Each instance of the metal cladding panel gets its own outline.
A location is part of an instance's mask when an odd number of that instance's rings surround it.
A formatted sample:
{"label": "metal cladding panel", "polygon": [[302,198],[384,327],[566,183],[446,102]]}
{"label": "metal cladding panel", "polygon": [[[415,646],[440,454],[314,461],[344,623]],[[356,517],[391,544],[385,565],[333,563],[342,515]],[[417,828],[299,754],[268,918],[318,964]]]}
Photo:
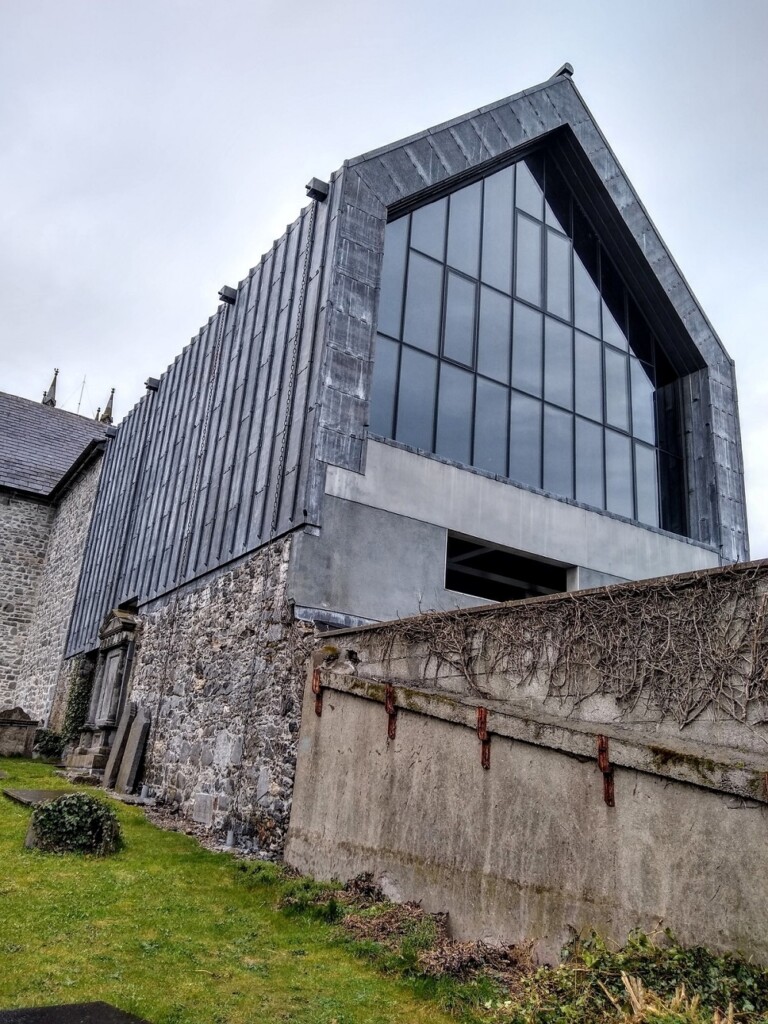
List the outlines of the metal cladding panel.
{"label": "metal cladding panel", "polygon": [[162,376],[158,391],[148,394],[125,419],[108,447],[71,626],[67,656],[96,647],[99,623],[113,606],[132,599],[141,604],[233,560],[287,531],[313,514],[304,490],[311,475],[307,463],[311,437],[311,407],[316,390],[318,340],[329,211],[315,203],[307,208],[238,287],[235,305],[223,305]]}

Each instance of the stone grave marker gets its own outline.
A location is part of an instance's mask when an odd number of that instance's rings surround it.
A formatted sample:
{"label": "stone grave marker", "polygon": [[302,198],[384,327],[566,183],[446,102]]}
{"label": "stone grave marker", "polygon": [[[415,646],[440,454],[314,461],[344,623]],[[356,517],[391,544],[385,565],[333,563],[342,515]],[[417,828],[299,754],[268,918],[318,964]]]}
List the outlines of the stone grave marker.
{"label": "stone grave marker", "polygon": [[123,793],[131,793],[134,789],[150,726],[151,718],[150,712],[143,707],[139,707],[130,728],[115,785],[116,791]]}
{"label": "stone grave marker", "polygon": [[34,806],[38,804],[45,803],[62,796],[66,795],[71,791],[65,790],[20,789],[6,789],[2,791],[5,796],[18,803],[29,806]]}
{"label": "stone grave marker", "polygon": [[105,769],[102,783],[105,788],[113,788],[116,782],[132,724],[135,718],[137,709],[135,702],[127,702],[122,714]]}
{"label": "stone grave marker", "polygon": [[18,756],[31,757],[38,723],[19,706],[0,710],[0,756]]}
{"label": "stone grave marker", "polygon": [[0,1011],[0,1024],[149,1024],[146,1021],[103,1002],[74,1004]]}

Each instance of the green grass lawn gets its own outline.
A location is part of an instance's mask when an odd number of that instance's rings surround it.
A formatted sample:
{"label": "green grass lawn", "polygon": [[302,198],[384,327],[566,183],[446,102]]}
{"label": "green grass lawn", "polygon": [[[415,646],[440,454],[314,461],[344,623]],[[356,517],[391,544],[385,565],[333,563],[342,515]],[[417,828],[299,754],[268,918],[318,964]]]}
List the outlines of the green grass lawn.
{"label": "green grass lawn", "polygon": [[[385,976],[349,952],[333,927],[321,921],[276,910],[274,890],[267,884],[245,885],[230,855],[208,853],[188,837],[150,826],[139,809],[116,804],[126,843],[123,852],[105,859],[43,853],[22,848],[32,810],[0,796],[0,1009],[103,1000],[157,1024],[236,1024],[291,1021],[300,1024],[366,1024],[454,1021],[409,983]],[[0,768],[10,774],[0,787],[73,790],[45,764],[17,759],[0,759]]]}

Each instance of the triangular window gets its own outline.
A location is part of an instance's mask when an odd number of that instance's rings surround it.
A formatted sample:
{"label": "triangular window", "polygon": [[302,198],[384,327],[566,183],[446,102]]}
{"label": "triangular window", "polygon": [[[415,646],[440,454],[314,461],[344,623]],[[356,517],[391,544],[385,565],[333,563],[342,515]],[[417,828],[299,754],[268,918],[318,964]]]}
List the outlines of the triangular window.
{"label": "triangular window", "polygon": [[681,483],[683,474],[674,372],[605,249],[549,157],[538,153],[389,222],[386,230],[369,431],[417,449],[650,525],[685,533]]}

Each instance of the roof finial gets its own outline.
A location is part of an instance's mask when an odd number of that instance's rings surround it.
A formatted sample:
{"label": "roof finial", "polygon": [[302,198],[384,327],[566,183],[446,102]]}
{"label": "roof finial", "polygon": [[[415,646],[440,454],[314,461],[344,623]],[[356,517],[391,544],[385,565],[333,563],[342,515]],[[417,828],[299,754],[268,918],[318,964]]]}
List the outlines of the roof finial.
{"label": "roof finial", "polygon": [[59,369],[55,367],[53,378],[50,387],[44,394],[42,400],[42,404],[54,408],[56,405],[56,382],[59,371]]}
{"label": "roof finial", "polygon": [[103,412],[100,417],[97,417],[101,423],[111,425],[113,421],[113,397],[116,390],[112,387],[108,401]]}
{"label": "roof finial", "polygon": [[569,62],[564,63],[552,77],[553,78],[564,77],[571,78],[574,73],[574,68]]}
{"label": "roof finial", "polygon": [[97,410],[95,417],[94,417],[97,422],[100,420],[101,408],[102,407],[98,407]]}

